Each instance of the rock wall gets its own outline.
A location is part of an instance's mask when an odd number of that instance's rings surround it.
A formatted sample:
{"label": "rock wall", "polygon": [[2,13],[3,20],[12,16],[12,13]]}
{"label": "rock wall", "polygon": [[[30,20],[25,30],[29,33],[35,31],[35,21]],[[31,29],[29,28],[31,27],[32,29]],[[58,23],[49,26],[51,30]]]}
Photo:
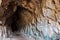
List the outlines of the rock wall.
{"label": "rock wall", "polygon": [[[21,34],[20,36],[13,35],[12,38],[7,38],[6,40],[9,39],[9,40],[60,40],[60,0],[42,0],[42,1],[41,0],[31,0],[31,3],[28,2],[28,5],[25,0],[22,1],[22,3],[20,2],[20,0],[17,3],[18,3],[18,5],[22,5],[22,7],[23,7],[31,11],[31,12],[36,13],[35,17],[36,16],[37,21],[35,25],[32,25],[30,24],[23,29],[21,29],[21,31],[18,33]],[[5,4],[3,3],[3,6],[6,6],[2,8],[6,8],[7,6],[4,5],[9,5],[7,3]],[[1,38],[1,40],[3,39],[4,40],[4,38]],[[33,23],[35,19],[33,20]],[[21,3],[21,4],[19,4],[19,3]],[[21,35],[23,35],[21,36]],[[19,38],[17,39],[17,38]],[[37,5],[38,4],[38,5]],[[37,15],[37,16],[36,15]],[[1,31],[2,31],[2,30]],[[11,36],[11,35],[10,35]],[[26,38],[26,39],[25,39]]]}

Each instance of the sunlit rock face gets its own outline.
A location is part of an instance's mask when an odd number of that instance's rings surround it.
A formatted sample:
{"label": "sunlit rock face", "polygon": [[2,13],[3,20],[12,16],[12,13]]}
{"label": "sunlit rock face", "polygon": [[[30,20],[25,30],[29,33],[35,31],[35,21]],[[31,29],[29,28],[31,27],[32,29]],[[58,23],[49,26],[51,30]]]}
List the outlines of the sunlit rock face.
{"label": "sunlit rock face", "polygon": [[[25,11],[22,11],[21,13],[25,13],[25,15],[22,14],[23,16],[21,16],[24,20],[21,22],[26,23],[30,25],[27,25],[25,24],[26,26],[24,26],[25,28],[21,29],[19,32],[17,31],[12,34],[12,33],[10,34],[10,31],[8,32],[8,34],[6,32],[7,31],[6,26],[2,25],[0,26],[2,28],[0,29],[1,31],[0,31],[0,37],[1,37],[1,40],[3,39],[3,40],[60,40],[60,3],[59,2],[60,2],[60,0],[50,0],[48,1],[48,0],[43,0],[41,1],[41,0],[32,0],[28,2],[27,0],[28,4],[26,3],[26,1],[24,0],[21,2],[20,1],[15,2],[18,3],[17,5],[21,6],[23,7],[26,8],[24,9]],[[7,10],[8,8],[7,8],[7,5],[9,5],[8,3],[9,3],[9,0],[8,1],[6,1],[6,4],[3,3],[2,5],[4,6],[3,8]],[[13,12],[15,12],[16,11],[16,6],[14,4],[13,9],[15,10]],[[32,21],[29,21],[29,18],[31,20],[31,16],[33,20]],[[9,38],[6,38],[7,35],[9,35]],[[4,24],[2,23],[3,21],[1,22],[0,20],[0,24]],[[27,10],[31,10],[27,12]],[[37,14],[34,16],[33,14]],[[37,20],[35,24],[35,20]],[[36,16],[36,19],[35,19],[35,16]],[[20,5],[19,3],[21,3]],[[27,10],[25,10],[25,9],[27,9]],[[25,13],[26,11],[27,13]],[[31,15],[30,13],[32,13]],[[4,0],[3,1],[4,2]],[[39,4],[37,5],[37,4]],[[25,18],[27,18],[25,19]],[[26,20],[28,20],[26,21]],[[18,22],[20,22],[18,21]],[[2,32],[2,31],[4,31]],[[41,3],[40,2],[41,2]],[[6,6],[5,6],[6,5]],[[9,11],[10,12],[10,11]],[[32,16],[33,15],[33,16]],[[9,16],[8,17],[9,17]],[[33,16],[34,16],[34,17]],[[2,18],[1,18],[2,19]],[[28,21],[28,22],[27,21]],[[19,24],[20,24],[20,23]],[[23,25],[23,24],[22,24]],[[19,27],[18,28],[19,28]],[[21,28],[21,27],[20,27]],[[3,30],[4,29],[4,30]],[[15,35],[16,34],[16,35]],[[2,36],[2,37],[1,37]]]}

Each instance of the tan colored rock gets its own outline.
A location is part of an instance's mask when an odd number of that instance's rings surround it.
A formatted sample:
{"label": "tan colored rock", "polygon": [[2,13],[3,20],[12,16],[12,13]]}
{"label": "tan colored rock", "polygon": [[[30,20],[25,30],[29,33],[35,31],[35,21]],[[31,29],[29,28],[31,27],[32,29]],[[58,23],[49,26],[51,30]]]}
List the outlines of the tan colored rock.
{"label": "tan colored rock", "polygon": [[[6,16],[3,16],[5,18],[6,17],[6,18],[9,18],[7,20],[5,20],[6,21],[6,25],[9,25],[7,26],[7,30],[9,31],[9,28],[11,32],[10,26],[11,22],[13,22],[14,21],[15,22],[16,18],[18,18],[16,15],[14,15],[15,13],[14,12],[16,12],[16,10],[18,10],[17,13],[20,14],[18,15],[19,16],[19,20],[18,21],[16,21],[18,24],[17,26],[19,25],[18,29],[21,29],[19,33],[17,30],[16,32],[13,32],[12,36],[15,36],[13,35],[14,33],[20,34],[21,32],[22,34],[26,34],[27,37],[26,37],[26,40],[28,38],[28,40],[51,40],[52,39],[52,40],[60,39],[58,38],[60,33],[60,2],[59,2],[60,0],[43,0],[41,1],[41,0],[23,0],[21,1],[21,0],[4,0],[2,1],[2,6],[5,12],[6,12]],[[18,38],[18,40],[20,39],[20,40],[24,40],[25,39],[25,37],[21,38],[22,36],[20,38]],[[15,38],[12,38],[12,40],[17,40],[17,36],[16,36],[16,39]],[[19,7],[23,9],[20,9],[19,8],[17,9],[17,7]],[[9,5],[11,5],[11,8],[9,8],[10,6]],[[12,17],[11,15],[13,15]],[[12,19],[13,21],[11,21]],[[14,26],[14,28],[16,27]],[[21,28],[23,28],[22,30]],[[3,19],[3,18],[0,18]],[[11,27],[12,28],[13,26]],[[12,8],[12,10],[11,9]],[[22,26],[24,26],[22,27]],[[56,36],[56,35],[58,35]],[[50,38],[52,38],[50,39]],[[5,26],[6,27],[6,26]],[[24,27],[24,28],[23,27]],[[10,36],[10,35],[9,36]],[[31,37],[32,37],[32,38]]]}

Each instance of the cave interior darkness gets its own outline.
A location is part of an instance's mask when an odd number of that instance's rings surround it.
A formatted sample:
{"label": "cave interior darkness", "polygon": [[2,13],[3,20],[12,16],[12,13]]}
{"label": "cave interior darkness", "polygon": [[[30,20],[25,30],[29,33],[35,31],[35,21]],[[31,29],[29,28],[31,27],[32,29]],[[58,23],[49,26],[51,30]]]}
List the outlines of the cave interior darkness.
{"label": "cave interior darkness", "polygon": [[[22,28],[17,26],[20,24],[17,24],[17,21],[22,18],[21,16],[19,17],[20,14],[17,12],[21,12],[24,8],[19,6],[17,6],[17,8],[13,15],[9,18],[13,20],[9,21],[8,20],[8,24],[10,21],[11,23],[10,22],[12,32],[16,32],[20,30]],[[19,30],[19,28],[20,28],[20,29]]]}

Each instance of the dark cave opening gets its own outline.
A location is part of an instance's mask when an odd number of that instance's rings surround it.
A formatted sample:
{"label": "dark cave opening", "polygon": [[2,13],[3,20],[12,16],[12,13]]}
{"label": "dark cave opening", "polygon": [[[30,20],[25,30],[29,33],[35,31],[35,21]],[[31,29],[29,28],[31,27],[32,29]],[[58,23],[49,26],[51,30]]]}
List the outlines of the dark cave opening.
{"label": "dark cave opening", "polygon": [[14,32],[18,31],[18,28],[16,24],[16,21],[13,21],[11,25],[12,32]]}
{"label": "dark cave opening", "polygon": [[20,16],[20,14],[24,8],[19,6],[17,6],[17,8],[15,12],[12,16],[12,20],[11,27],[12,32],[16,32],[19,31],[22,27],[17,26],[20,24],[17,24],[18,19],[20,21],[19,19],[23,18],[18,16]]}

